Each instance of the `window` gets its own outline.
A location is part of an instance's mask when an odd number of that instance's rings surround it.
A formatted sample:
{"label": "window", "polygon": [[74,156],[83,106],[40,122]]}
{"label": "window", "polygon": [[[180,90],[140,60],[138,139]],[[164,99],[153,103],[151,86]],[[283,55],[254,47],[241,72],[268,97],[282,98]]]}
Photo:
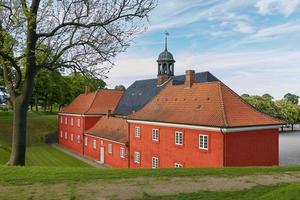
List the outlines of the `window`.
{"label": "window", "polygon": [[175,132],[175,144],[178,145],[183,145],[183,132],[177,132],[179,131]]}
{"label": "window", "polygon": [[63,131],[60,131],[60,136],[62,139],[63,135]]}
{"label": "window", "polygon": [[140,138],[140,127],[135,127],[135,137]]}
{"label": "window", "polygon": [[77,143],[80,143],[81,137],[80,135],[77,135]]}
{"label": "window", "polygon": [[199,147],[200,149],[204,149],[207,150],[208,148],[208,136],[206,135],[199,135]]}
{"label": "window", "polygon": [[84,142],[85,146],[89,145],[88,144],[88,139],[89,138],[85,137]]}
{"label": "window", "polygon": [[177,168],[183,168],[183,165],[179,163],[175,163],[174,167]]}
{"label": "window", "polygon": [[140,152],[134,152],[134,162],[138,164],[140,163]]}
{"label": "window", "polygon": [[75,140],[74,139],[74,136],[72,132],[70,136],[71,137],[71,141]]}
{"label": "window", "polygon": [[152,132],[152,140],[154,141],[158,141],[159,139],[159,133],[158,129],[153,129]]}
{"label": "window", "polygon": [[96,149],[97,145],[96,144],[96,140],[94,138],[93,143],[93,148]]}
{"label": "window", "polygon": [[108,144],[108,153],[111,154],[112,154],[113,149],[112,148],[112,144]]}
{"label": "window", "polygon": [[77,126],[80,127],[81,121],[80,119],[77,119]]}
{"label": "window", "polygon": [[63,122],[63,117],[61,115],[60,120],[61,125]]}
{"label": "window", "polygon": [[153,168],[158,168],[159,166],[159,158],[155,157],[152,157],[152,168],[155,169]]}
{"label": "window", "polygon": [[120,147],[120,156],[121,158],[125,158],[125,149],[122,147]]}
{"label": "window", "polygon": [[68,138],[67,133],[66,131],[65,133],[65,139],[67,139]]}
{"label": "window", "polygon": [[65,117],[65,123],[67,126],[67,117]]}
{"label": "window", "polygon": [[71,118],[71,126],[75,125],[74,124],[74,120],[75,119]]}

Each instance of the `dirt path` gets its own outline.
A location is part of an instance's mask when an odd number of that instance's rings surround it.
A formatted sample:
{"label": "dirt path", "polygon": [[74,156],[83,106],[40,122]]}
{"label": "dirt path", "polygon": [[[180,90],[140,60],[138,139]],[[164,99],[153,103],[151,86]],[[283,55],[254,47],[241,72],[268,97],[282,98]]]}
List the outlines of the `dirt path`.
{"label": "dirt path", "polygon": [[124,179],[109,181],[96,181],[80,183],[63,183],[48,185],[50,184],[39,184],[15,186],[11,185],[0,186],[0,199],[41,199],[45,200],[52,199],[76,199],[95,200],[118,199],[124,200],[134,198],[141,197],[145,194],[154,195],[169,195],[181,193],[187,193],[203,191],[227,191],[248,189],[258,185],[274,185],[282,183],[300,182],[300,173],[284,173],[286,174],[270,175],[244,176],[231,178],[215,177],[201,177],[179,178],[172,178],[168,179],[162,178],[146,178]]}

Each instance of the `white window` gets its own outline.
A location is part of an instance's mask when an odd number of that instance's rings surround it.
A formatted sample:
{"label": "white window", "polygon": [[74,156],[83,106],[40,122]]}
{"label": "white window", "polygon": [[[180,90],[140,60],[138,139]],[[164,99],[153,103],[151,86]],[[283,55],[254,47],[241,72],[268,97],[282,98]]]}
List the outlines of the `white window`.
{"label": "white window", "polygon": [[140,152],[134,152],[134,162],[139,164],[140,162]]}
{"label": "white window", "polygon": [[84,142],[85,146],[89,145],[88,144],[88,139],[89,138],[85,137]]}
{"label": "white window", "polygon": [[65,123],[67,126],[67,117],[65,117]]}
{"label": "white window", "polygon": [[159,158],[155,157],[152,157],[152,168],[155,169],[153,168],[158,168],[159,166]]}
{"label": "white window", "polygon": [[178,145],[183,145],[183,132],[180,132],[176,131],[175,134],[175,144]]}
{"label": "white window", "polygon": [[77,135],[77,143],[80,143],[81,137],[80,135]]}
{"label": "white window", "polygon": [[93,147],[95,150],[97,146],[96,141],[94,138],[93,143]]}
{"label": "white window", "polygon": [[112,144],[108,144],[108,153],[111,154],[112,154],[113,149],[112,148]]}
{"label": "white window", "polygon": [[63,122],[63,117],[61,115],[60,120],[61,125]]}
{"label": "white window", "polygon": [[175,163],[174,167],[177,168],[183,168],[183,165],[179,163]]}
{"label": "white window", "polygon": [[199,148],[202,149],[208,150],[208,135],[199,135]]}
{"label": "white window", "polygon": [[71,137],[71,141],[75,140],[74,139],[74,136],[72,132],[70,136]]}
{"label": "white window", "polygon": [[125,149],[122,147],[120,147],[120,157],[123,158],[125,157]]}
{"label": "white window", "polygon": [[135,137],[140,138],[140,132],[141,134],[140,130],[140,127],[135,127]]}
{"label": "white window", "polygon": [[62,139],[63,135],[63,131],[60,131],[60,136]]}
{"label": "white window", "polygon": [[158,141],[159,139],[159,130],[157,129],[152,129],[152,140],[154,141]]}
{"label": "white window", "polygon": [[67,139],[68,138],[67,133],[66,131],[65,133],[65,139]]}
{"label": "white window", "polygon": [[71,126],[75,125],[74,124],[74,120],[75,119],[71,118]]}
{"label": "white window", "polygon": [[77,119],[77,126],[80,127],[81,121],[80,119]]}

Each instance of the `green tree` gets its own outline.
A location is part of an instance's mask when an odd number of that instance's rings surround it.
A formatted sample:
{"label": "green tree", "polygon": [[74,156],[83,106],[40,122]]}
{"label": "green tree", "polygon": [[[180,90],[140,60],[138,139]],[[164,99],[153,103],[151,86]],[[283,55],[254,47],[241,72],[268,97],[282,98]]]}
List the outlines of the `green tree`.
{"label": "green tree", "polygon": [[299,123],[299,117],[300,113],[298,108],[295,105],[288,101],[282,100],[281,101],[277,101],[276,104],[279,110],[279,114],[278,117],[283,120],[287,122],[292,125],[292,129],[293,131],[294,124]]}
{"label": "green tree", "polygon": [[126,89],[127,88],[123,85],[116,85],[114,89],[117,90],[125,91]]}
{"label": "green tree", "polygon": [[[54,70],[63,67],[94,77],[99,77],[106,73],[111,67],[112,59],[119,53],[125,51],[134,35],[140,32],[145,24],[141,21],[147,18],[148,14],[155,6],[155,0],[117,0],[113,1],[107,0],[80,0],[76,1],[68,0],[61,1],[45,0],[21,0],[19,1],[7,0],[0,2],[0,53],[2,70],[5,84],[10,94],[13,103],[14,111],[13,127],[12,150],[8,165],[25,165],[26,141],[27,112],[33,91],[35,78],[40,69],[45,69]],[[25,69],[25,75],[22,75],[21,68]],[[7,35],[14,36],[12,41]],[[37,59],[40,55],[43,59],[41,60]],[[13,76],[9,75],[13,72]]]}
{"label": "green tree", "polygon": [[299,102],[299,96],[294,94],[288,93],[286,94],[285,94],[283,99],[288,102],[293,103],[291,104],[296,104],[296,106]]}

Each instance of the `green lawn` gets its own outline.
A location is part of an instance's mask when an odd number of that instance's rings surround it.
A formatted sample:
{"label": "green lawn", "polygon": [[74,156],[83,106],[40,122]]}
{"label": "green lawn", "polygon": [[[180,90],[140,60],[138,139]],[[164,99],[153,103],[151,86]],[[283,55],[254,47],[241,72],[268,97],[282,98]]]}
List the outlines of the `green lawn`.
{"label": "green lawn", "polygon": [[[58,150],[48,145],[42,143],[42,136],[48,133],[55,132],[57,128],[57,114],[53,113],[41,113],[29,112],[28,116],[27,141],[27,148],[26,165],[30,166],[34,166],[67,167],[89,167],[89,165]],[[11,112],[0,112],[0,165],[4,164],[8,161],[10,154],[10,150],[12,127],[12,122],[13,116]]]}

